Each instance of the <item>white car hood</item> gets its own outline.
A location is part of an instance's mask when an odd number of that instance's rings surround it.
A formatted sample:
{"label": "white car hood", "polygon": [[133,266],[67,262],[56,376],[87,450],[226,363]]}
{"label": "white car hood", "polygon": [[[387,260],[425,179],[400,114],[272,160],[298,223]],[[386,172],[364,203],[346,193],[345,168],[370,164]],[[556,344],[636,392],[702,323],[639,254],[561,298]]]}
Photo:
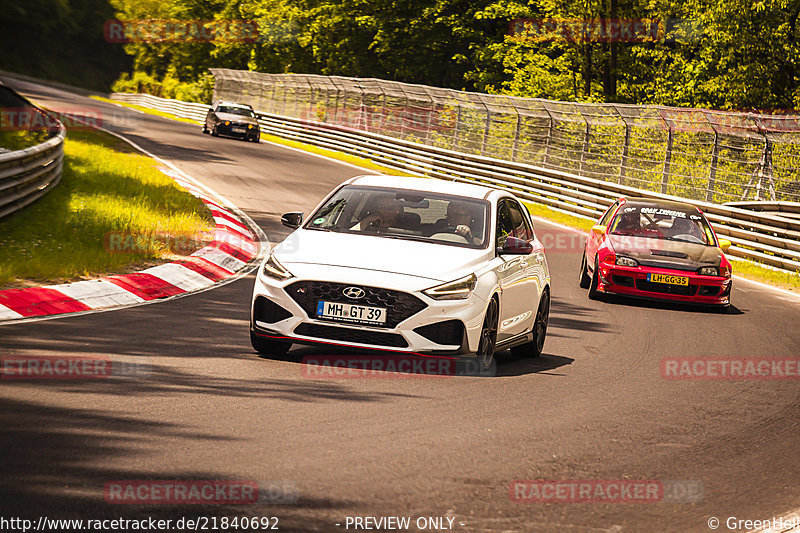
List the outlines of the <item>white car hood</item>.
{"label": "white car hood", "polygon": [[491,249],[475,249],[463,247],[365,235],[346,234],[313,230],[298,229],[273,249],[276,259],[289,269],[291,264],[312,264],[353,268],[413,276],[443,282],[451,281],[472,273],[491,258]]}

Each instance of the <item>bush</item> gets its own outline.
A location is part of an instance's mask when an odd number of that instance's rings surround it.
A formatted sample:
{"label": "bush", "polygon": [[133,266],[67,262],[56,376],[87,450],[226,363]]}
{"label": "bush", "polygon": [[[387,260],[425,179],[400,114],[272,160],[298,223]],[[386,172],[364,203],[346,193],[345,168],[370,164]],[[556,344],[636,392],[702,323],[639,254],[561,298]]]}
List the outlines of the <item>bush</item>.
{"label": "bush", "polygon": [[112,92],[145,93],[164,98],[171,98],[189,102],[210,103],[213,95],[214,77],[210,73],[204,75],[198,80],[194,82],[183,82],[169,73],[161,81],[145,72],[136,71],[131,75],[124,73],[112,84]]}

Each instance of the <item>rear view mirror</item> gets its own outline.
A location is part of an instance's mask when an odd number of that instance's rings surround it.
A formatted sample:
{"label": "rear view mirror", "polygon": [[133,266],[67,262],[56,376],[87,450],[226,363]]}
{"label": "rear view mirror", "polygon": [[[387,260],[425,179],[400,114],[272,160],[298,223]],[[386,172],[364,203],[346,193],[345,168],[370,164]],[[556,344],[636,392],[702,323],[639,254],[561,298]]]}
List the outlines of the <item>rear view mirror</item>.
{"label": "rear view mirror", "polygon": [[725,252],[727,252],[729,248],[730,248],[732,244],[731,241],[724,239],[720,239],[718,240],[719,244],[719,247]]}
{"label": "rear view mirror", "polygon": [[303,218],[303,212],[290,212],[284,214],[281,219],[281,223],[285,226],[293,229],[297,229],[301,225]]}
{"label": "rear view mirror", "polygon": [[596,225],[591,228],[591,231],[597,235],[602,235],[606,233],[607,227],[608,226],[602,225]]}

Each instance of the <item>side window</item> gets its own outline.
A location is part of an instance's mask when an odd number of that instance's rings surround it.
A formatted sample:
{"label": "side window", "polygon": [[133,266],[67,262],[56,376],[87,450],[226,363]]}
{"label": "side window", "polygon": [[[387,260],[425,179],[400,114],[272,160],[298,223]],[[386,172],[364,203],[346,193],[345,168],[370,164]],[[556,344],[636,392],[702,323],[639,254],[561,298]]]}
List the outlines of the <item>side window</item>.
{"label": "side window", "polygon": [[527,220],[522,211],[522,207],[515,201],[508,200],[505,202],[508,207],[513,225],[513,236],[530,242],[533,238],[533,233],[529,225]]}
{"label": "side window", "polygon": [[606,225],[609,223],[611,216],[615,211],[618,205],[619,205],[619,201],[616,201],[603,215],[599,220],[598,225]]}
{"label": "side window", "polygon": [[497,224],[497,229],[496,246],[502,248],[508,236],[514,234],[514,225],[511,213],[508,206],[508,202],[502,199],[498,207]]}

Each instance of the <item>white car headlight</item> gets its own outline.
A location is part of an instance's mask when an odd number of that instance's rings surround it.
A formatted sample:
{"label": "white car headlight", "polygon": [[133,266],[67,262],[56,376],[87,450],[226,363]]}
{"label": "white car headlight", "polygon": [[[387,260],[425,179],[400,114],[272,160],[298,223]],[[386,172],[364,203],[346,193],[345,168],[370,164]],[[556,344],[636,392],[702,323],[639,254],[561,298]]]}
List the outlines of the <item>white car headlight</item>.
{"label": "white car headlight", "polygon": [[638,262],[634,259],[628,257],[622,256],[617,256],[615,263],[617,265],[629,267],[635,267],[639,266]]}
{"label": "white car headlight", "polygon": [[275,259],[271,252],[263,266],[262,273],[267,277],[278,280],[285,280],[294,276]]}
{"label": "white car headlight", "polygon": [[465,299],[469,297],[476,286],[477,278],[474,273],[454,281],[445,283],[422,291],[425,295],[437,300],[456,300]]}
{"label": "white car headlight", "polygon": [[719,275],[717,267],[713,266],[705,266],[707,267],[702,267],[697,271],[701,275],[713,276],[717,276]]}

